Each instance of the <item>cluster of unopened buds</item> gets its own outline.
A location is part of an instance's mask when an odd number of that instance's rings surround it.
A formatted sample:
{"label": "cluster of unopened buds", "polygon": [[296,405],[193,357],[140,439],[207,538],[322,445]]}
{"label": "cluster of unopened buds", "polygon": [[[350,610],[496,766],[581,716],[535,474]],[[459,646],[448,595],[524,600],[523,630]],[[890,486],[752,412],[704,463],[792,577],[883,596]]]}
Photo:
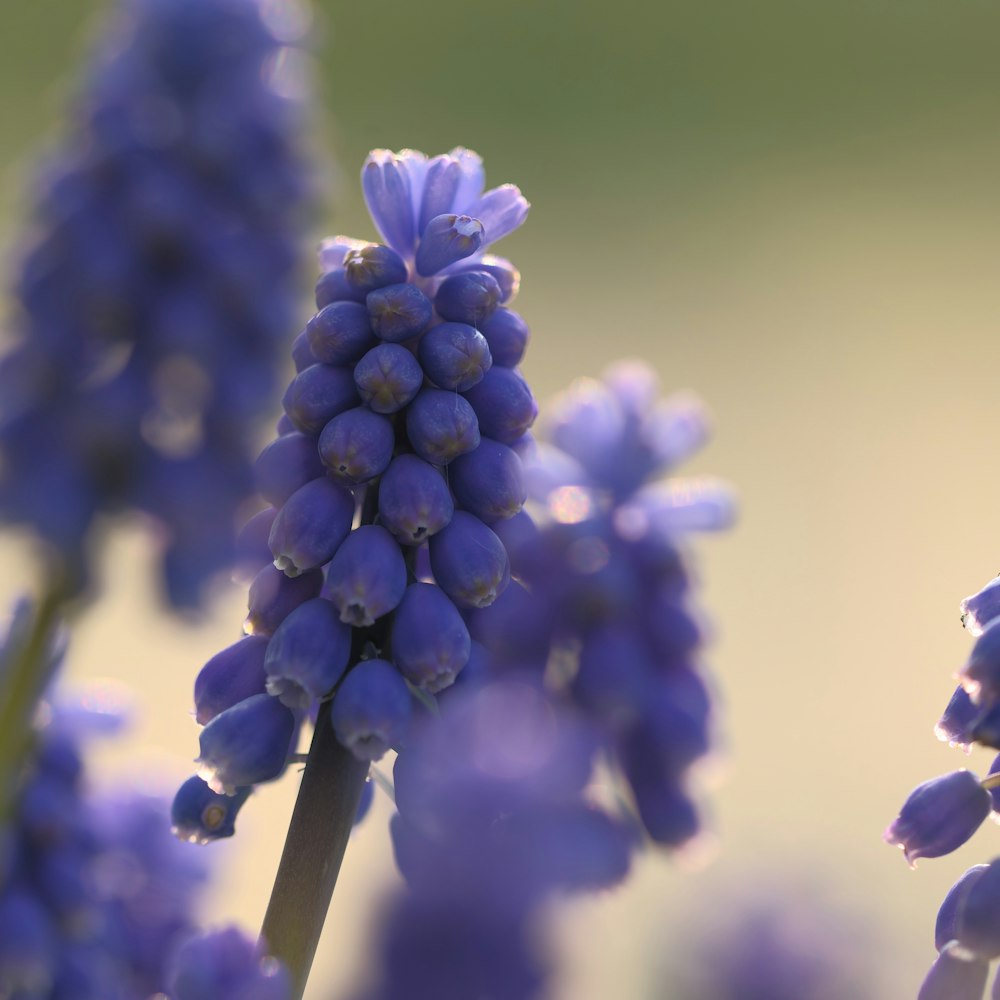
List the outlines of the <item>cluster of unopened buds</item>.
{"label": "cluster of unopened buds", "polygon": [[[1000,956],[1000,858],[970,868],[949,892],[940,909],[935,930],[935,944],[940,952],[922,988],[920,1000],[981,1000],[989,974],[989,963]],[[964,768],[924,783],[913,791],[884,835],[887,842],[902,849],[908,862],[947,855],[964,845],[990,815],[1000,815],[1000,755],[995,757],[984,779]],[[961,603],[961,623],[976,639],[968,659],[957,673],[959,683],[934,731],[941,740],[970,752],[973,745],[1000,751],[1000,577]],[[993,996],[1000,995],[1000,976],[996,977]]]}

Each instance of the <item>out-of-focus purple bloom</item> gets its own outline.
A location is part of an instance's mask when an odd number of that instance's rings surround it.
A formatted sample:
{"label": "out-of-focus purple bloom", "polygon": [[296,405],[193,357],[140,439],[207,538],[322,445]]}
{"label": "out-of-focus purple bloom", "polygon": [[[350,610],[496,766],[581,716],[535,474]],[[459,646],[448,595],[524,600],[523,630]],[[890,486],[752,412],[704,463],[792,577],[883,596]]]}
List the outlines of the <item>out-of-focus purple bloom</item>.
{"label": "out-of-focus purple bloom", "polygon": [[688,901],[675,924],[664,929],[662,953],[654,958],[660,989],[653,994],[678,1000],[873,1000],[884,995],[878,988],[879,956],[878,928],[871,926],[863,914],[854,912],[832,898],[828,888],[801,874],[793,883],[785,866],[734,890],[732,873],[720,884],[702,888],[700,902]]}
{"label": "out-of-focus purple bloom", "polygon": [[[699,823],[688,789],[689,768],[710,750],[711,699],[700,673],[699,653],[704,630],[690,600],[690,582],[682,543],[690,531],[719,528],[732,521],[733,505],[729,491],[715,484],[710,491],[685,480],[656,481],[705,440],[707,422],[700,405],[687,395],[659,403],[656,376],[640,362],[620,362],[597,380],[580,380],[561,396],[541,428],[552,444],[515,444],[525,455],[518,459],[537,524],[522,512],[492,525],[508,549],[514,581],[492,606],[468,616],[472,635],[485,646],[494,672],[503,675],[520,670],[544,672],[549,683],[595,722],[610,759],[630,786],[636,813],[649,836],[663,845],[678,846],[698,833]],[[494,493],[516,495],[515,478],[479,459],[481,448],[456,462],[455,493],[480,515],[500,513],[483,507],[477,495],[484,481],[499,481]],[[475,463],[484,467],[466,483],[462,474]],[[510,370],[493,367],[470,398],[495,375]]]}
{"label": "out-of-focus purple bloom", "polygon": [[950,853],[962,845],[975,833],[992,809],[992,798],[972,772],[960,770],[921,784],[910,795],[902,807],[899,815],[890,825],[883,836],[886,842],[901,849],[911,866],[921,857],[939,857]]}
{"label": "out-of-focus purple bloom", "polygon": [[[5,827],[5,859],[0,865],[0,991],[4,996],[61,1000],[126,1000],[153,995],[166,988],[166,961],[182,940],[193,932],[193,906],[206,872],[196,851],[170,836],[168,805],[158,798],[124,791],[99,795],[88,789],[82,756],[83,740],[88,734],[109,731],[105,721],[92,722],[85,707],[54,701],[36,732],[32,756],[25,764]],[[206,814],[202,820],[212,826],[212,817]]]}
{"label": "out-of-focus purple bloom", "polygon": [[380,981],[364,994],[366,1000],[386,1000],[404,995],[415,1000],[458,1000],[478,996],[525,1000],[538,995],[545,981],[546,961],[534,938],[539,907],[556,892],[609,887],[626,876],[634,840],[630,828],[586,801],[583,794],[598,740],[587,724],[529,680],[513,680],[450,692],[439,718],[424,717],[411,736],[395,767],[396,815],[392,829],[397,861],[409,887],[390,903],[382,927]]}
{"label": "out-of-focus purple bloom", "polygon": [[308,181],[296,145],[301,110],[278,72],[292,54],[259,0],[123,0],[80,98],[75,130],[42,174],[36,204],[36,224],[26,244],[15,286],[19,338],[0,363],[0,517],[30,525],[85,580],[85,543],[94,515],[133,507],[151,515],[165,530],[165,588],[175,606],[196,606],[207,577],[232,562],[234,510],[252,493],[252,456],[258,422],[272,402],[280,350],[294,313],[295,282]]}
{"label": "out-of-focus purple bloom", "polygon": [[291,984],[287,972],[278,961],[265,955],[262,945],[233,926],[225,929],[201,935],[186,942],[176,955],[170,972],[170,989],[172,1000],[287,1000],[291,995]]}

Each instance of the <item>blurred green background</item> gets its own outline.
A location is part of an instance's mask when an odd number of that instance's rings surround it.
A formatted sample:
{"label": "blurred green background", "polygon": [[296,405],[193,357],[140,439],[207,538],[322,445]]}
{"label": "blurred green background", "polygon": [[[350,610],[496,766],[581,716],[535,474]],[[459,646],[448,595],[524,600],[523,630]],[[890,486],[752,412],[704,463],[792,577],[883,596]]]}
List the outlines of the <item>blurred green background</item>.
{"label": "blurred green background", "polygon": [[[718,632],[708,656],[723,694],[719,731],[726,750],[705,794],[717,852],[708,867],[651,857],[625,893],[588,902],[567,916],[558,940],[568,966],[560,1000],[669,997],[657,980],[689,906],[712,908],[716,894],[760,872],[808,872],[818,905],[846,904],[877,930],[857,949],[881,974],[880,997],[910,997],[932,958],[932,925],[939,899],[964,867],[993,857],[1000,839],[991,825],[956,855],[909,870],[879,837],[913,784],[967,762],[930,734],[970,643],[958,624],[957,602],[1000,569],[1000,473],[994,430],[1000,423],[998,308],[1000,129],[1000,7],[985,0],[785,0],[592,3],[588,0],[509,0],[502,4],[384,0],[379,4],[322,2],[315,12],[317,141],[339,166],[328,173],[328,213],[315,228],[371,237],[355,177],[368,148],[413,146],[434,154],[462,143],[485,156],[490,183],[518,182],[534,206],[527,226],[499,248],[523,270],[519,308],[534,330],[526,371],[540,398],[621,355],[645,355],[659,368],[666,388],[697,388],[718,420],[714,442],[688,469],[723,475],[740,491],[741,519],[734,533],[699,544],[705,600]],[[107,557],[104,598],[80,629],[71,660],[75,676],[120,675],[135,687],[140,716],[128,754],[109,753],[112,764],[150,782],[157,766],[182,774],[195,746],[195,726],[186,719],[194,671],[239,628],[243,596],[236,587],[220,595],[208,622],[196,628],[165,619],[147,582],[148,538],[134,527],[118,538]],[[34,0],[0,9],[0,239],[9,248],[18,231],[33,154],[59,129],[96,0]],[[351,846],[311,996],[323,1000],[363,968],[365,927],[380,887],[392,878],[383,806]],[[225,864],[224,888],[209,901],[209,916],[254,925],[262,912],[296,782],[291,775],[246,807],[236,841],[211,849]],[[1,540],[3,603],[31,582],[22,543]]]}

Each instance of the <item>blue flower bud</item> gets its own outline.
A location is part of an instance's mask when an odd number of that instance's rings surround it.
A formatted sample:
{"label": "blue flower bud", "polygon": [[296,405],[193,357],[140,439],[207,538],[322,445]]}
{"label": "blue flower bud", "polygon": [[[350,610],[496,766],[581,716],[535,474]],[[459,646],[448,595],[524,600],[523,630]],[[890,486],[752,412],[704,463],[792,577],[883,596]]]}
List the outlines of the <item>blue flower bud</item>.
{"label": "blue flower bud", "polygon": [[510,368],[515,367],[523,358],[530,335],[529,328],[520,315],[508,309],[498,308],[488,320],[478,327],[487,341],[495,365]]}
{"label": "blue flower bud", "polygon": [[311,351],[318,361],[331,365],[351,365],[378,342],[370,327],[368,309],[359,302],[339,301],[327,305],[309,320],[305,331]]}
{"label": "blue flower bud", "polygon": [[456,511],[449,525],[431,539],[429,544],[430,560],[435,579],[444,592],[460,607],[481,608],[490,605],[510,582],[509,564],[506,551],[499,539],[482,521],[468,513]]}
{"label": "blue flower bud", "polygon": [[484,254],[473,259],[457,263],[448,269],[448,274],[459,274],[468,271],[478,271],[490,274],[498,284],[501,293],[500,302],[507,303],[513,300],[518,294],[520,283],[520,272],[508,259],[491,254]]}
{"label": "blue flower bud", "polygon": [[364,407],[358,407],[339,414],[328,422],[321,433],[318,446],[321,459],[333,476],[349,484],[363,484],[381,474],[389,465],[395,445],[395,429],[389,419]]}
{"label": "blue flower bud", "polygon": [[480,382],[493,363],[486,340],[475,328],[467,324],[446,322],[432,328],[421,339],[418,350],[420,364],[430,380],[441,389],[464,391]]}
{"label": "blue flower bud", "polygon": [[328,568],[322,596],[332,603],[339,613],[341,621],[356,627],[366,627],[398,606],[406,589],[407,577],[406,566],[398,543],[384,527],[376,525],[362,525],[351,533],[338,550]]}
{"label": "blue flower bud", "polygon": [[443,281],[436,293],[434,303],[437,312],[444,320],[471,325],[478,329],[493,316],[502,299],[502,292],[495,278],[486,271],[469,271],[450,276]]}
{"label": "blue flower bud", "polygon": [[483,379],[464,394],[477,416],[481,433],[502,443],[512,445],[520,439],[537,418],[538,409],[530,389],[520,374],[512,369],[494,366]]}
{"label": "blue flower bud", "polygon": [[308,709],[313,700],[325,697],[334,687],[345,671],[351,653],[352,631],[338,617],[332,605],[320,597],[301,604],[283,622],[268,642],[263,667],[267,675],[266,690],[290,708]]}
{"label": "blue flower bud", "polygon": [[967,896],[972,887],[987,869],[988,865],[978,865],[968,869],[949,891],[938,912],[935,927],[935,946],[939,952],[944,950],[945,946],[958,937],[958,921]]}
{"label": "blue flower bud", "polygon": [[299,430],[312,434],[318,434],[329,420],[338,414],[358,405],[359,400],[351,372],[345,368],[322,364],[316,364],[299,373],[288,387],[283,399],[284,410]]}
{"label": "blue flower bud", "polygon": [[427,583],[416,583],[408,587],[393,619],[392,644],[395,663],[402,674],[415,685],[434,694],[449,686],[468,661],[471,650],[471,641],[468,630],[458,610],[440,588]]}
{"label": "blue flower bud", "polygon": [[173,1000],[280,1000],[288,1000],[292,993],[291,982],[286,970],[274,959],[263,956],[262,945],[235,928],[228,928],[188,940],[178,952],[172,964],[168,985]]}
{"label": "blue flower bud", "polygon": [[454,504],[447,483],[439,470],[416,456],[403,454],[394,458],[380,480],[378,497],[380,522],[402,542],[409,545],[418,545],[446,526],[454,515]]}
{"label": "blue flower bud", "polygon": [[292,712],[277,699],[267,694],[258,694],[224,711],[205,726],[200,735],[200,756],[196,761],[202,765],[199,774],[214,791],[232,795],[238,787],[252,785],[276,778],[285,768],[295,727],[295,718]]}
{"label": "blue flower bud", "polygon": [[235,578],[248,584],[260,570],[271,563],[273,559],[268,542],[269,534],[277,511],[275,507],[268,507],[253,515],[243,526],[238,533],[235,546],[236,560]]}
{"label": "blue flower bud", "polygon": [[449,477],[456,500],[461,507],[488,524],[512,517],[521,510],[527,497],[521,462],[516,453],[507,446],[483,437],[475,450],[455,459],[449,467]]}
{"label": "blue flower bud", "polygon": [[235,821],[239,811],[248,798],[251,788],[238,789],[234,795],[223,795],[212,790],[202,778],[194,776],[183,783],[175,796],[171,809],[172,833],[181,839],[192,843],[205,844],[215,840],[231,837],[235,832]]}
{"label": "blue flower bud", "polygon": [[389,749],[400,743],[405,736],[412,712],[410,692],[398,670],[389,661],[373,659],[360,662],[351,669],[336,692],[330,709],[333,727],[340,742],[360,760],[378,760]]}
{"label": "blue flower bud", "polygon": [[963,625],[973,636],[980,636],[990,622],[1000,616],[1000,575],[992,580],[976,594],[966,598],[960,603],[961,620]]}
{"label": "blue flower bud", "polygon": [[209,659],[197,676],[194,687],[194,694],[196,721],[201,725],[205,725],[223,711],[253,695],[264,693],[266,689],[266,676],[264,670],[264,659],[269,640],[261,636],[246,636]]}
{"label": "blue flower bud", "polygon": [[1000,957],[1000,866],[995,858],[971,883],[964,895],[964,901],[958,906],[956,922],[957,929],[955,937],[962,949],[985,961]]}
{"label": "blue flower bud", "polygon": [[487,192],[475,202],[464,209],[467,213],[480,221],[485,231],[485,244],[491,244],[497,242],[518,228],[526,219],[530,206],[516,185],[504,184]]}
{"label": "blue flower bud", "polygon": [[317,310],[321,310],[333,303],[346,301],[361,304],[365,303],[365,293],[348,282],[345,270],[339,265],[320,276],[315,287],[315,298]]}
{"label": "blue flower bud", "polygon": [[940,954],[933,964],[921,986],[916,1000],[982,1000],[989,970],[988,963],[976,960],[967,961],[949,951]]}
{"label": "blue flower bud", "polygon": [[991,798],[974,774],[965,769],[923,783],[912,792],[901,809],[899,815],[885,831],[884,840],[891,845],[900,847],[911,866],[921,857],[940,857],[957,849],[973,835],[989,814],[991,807]]}
{"label": "blue flower bud", "polygon": [[348,490],[324,477],[308,483],[293,494],[280,510],[275,519],[269,538],[269,543],[275,559],[275,566],[291,577],[327,563],[351,530],[355,509],[354,498]]}
{"label": "blue flower bud", "polygon": [[304,330],[298,334],[293,342],[291,354],[296,374],[317,363],[319,359],[315,355],[312,350],[307,335],[307,331]]}
{"label": "blue flower bud", "polygon": [[414,398],[423,384],[424,374],[417,360],[409,350],[397,344],[383,342],[364,355],[354,368],[354,379],[361,399],[376,413],[391,414],[403,408]]}
{"label": "blue flower bud", "polygon": [[414,212],[408,166],[404,157],[385,150],[374,150],[366,160],[361,175],[364,197],[370,214],[379,232],[389,245],[402,254],[411,254],[415,241]]}
{"label": "blue flower bud", "polygon": [[418,274],[424,277],[434,275],[448,266],[477,252],[485,244],[484,225],[476,218],[465,215],[443,214],[430,220],[423,232],[416,254],[415,263]]}
{"label": "blue flower bud", "polygon": [[452,392],[424,388],[413,400],[406,413],[406,431],[411,445],[418,456],[433,465],[444,466],[457,457],[476,448],[480,441],[479,425],[474,410],[465,398]]}
{"label": "blue flower bud", "polygon": [[376,336],[386,342],[402,342],[423,332],[430,324],[433,318],[433,305],[424,293],[413,284],[397,284],[371,292],[366,300],[371,327]]}
{"label": "blue flower bud", "polygon": [[346,256],[343,263],[348,283],[354,288],[367,294],[377,289],[406,282],[408,276],[406,264],[400,256],[389,247],[379,244],[370,244],[362,248],[350,251]]}
{"label": "blue flower bud", "polygon": [[967,750],[973,741],[972,727],[982,714],[981,709],[973,703],[968,693],[963,687],[958,686],[953,694],[943,714],[935,727],[934,732],[938,739],[953,746],[961,746]]}
{"label": "blue flower bud", "polygon": [[317,452],[315,437],[294,431],[277,438],[264,448],[255,463],[255,480],[258,491],[269,504],[279,508],[292,494],[305,484],[324,475],[325,470]]}
{"label": "blue flower bud", "polygon": [[244,624],[244,631],[249,635],[270,636],[293,610],[306,601],[318,596],[323,582],[322,570],[312,570],[294,577],[290,577],[270,563],[260,571],[250,585],[248,597],[248,614]]}
{"label": "blue flower bud", "polygon": [[958,679],[977,705],[989,707],[1000,700],[1000,620],[994,620],[993,624],[984,629],[974,645],[967,662],[958,672]]}

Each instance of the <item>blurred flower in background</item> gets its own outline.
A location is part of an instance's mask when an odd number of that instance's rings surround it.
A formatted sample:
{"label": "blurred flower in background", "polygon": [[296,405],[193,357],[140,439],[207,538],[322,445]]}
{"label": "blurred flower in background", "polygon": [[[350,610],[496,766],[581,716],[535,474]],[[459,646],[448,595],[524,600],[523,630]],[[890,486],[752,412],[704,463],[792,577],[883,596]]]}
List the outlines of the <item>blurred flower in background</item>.
{"label": "blurred flower in background", "polygon": [[654,996],[674,1000],[874,1000],[885,996],[880,987],[881,931],[869,915],[844,903],[806,867],[797,875],[786,865],[741,874],[730,871],[724,884],[715,878],[707,891],[700,892],[692,907],[657,925],[662,950],[654,959],[659,971],[660,990]]}
{"label": "blurred flower in background", "polygon": [[163,533],[163,582],[174,606],[197,607],[205,579],[231,561],[234,511],[252,491],[251,465],[261,418],[271,412],[285,342],[294,321],[297,268],[302,253],[304,209],[309,187],[299,137],[303,109],[288,78],[294,69],[292,8],[250,0],[125,0],[110,14],[62,145],[37,173],[34,220],[22,251],[13,290],[19,307],[10,324],[18,336],[0,364],[0,516],[29,526],[50,544],[62,571],[78,586],[85,579],[90,529],[97,515],[132,508],[150,514]]}

